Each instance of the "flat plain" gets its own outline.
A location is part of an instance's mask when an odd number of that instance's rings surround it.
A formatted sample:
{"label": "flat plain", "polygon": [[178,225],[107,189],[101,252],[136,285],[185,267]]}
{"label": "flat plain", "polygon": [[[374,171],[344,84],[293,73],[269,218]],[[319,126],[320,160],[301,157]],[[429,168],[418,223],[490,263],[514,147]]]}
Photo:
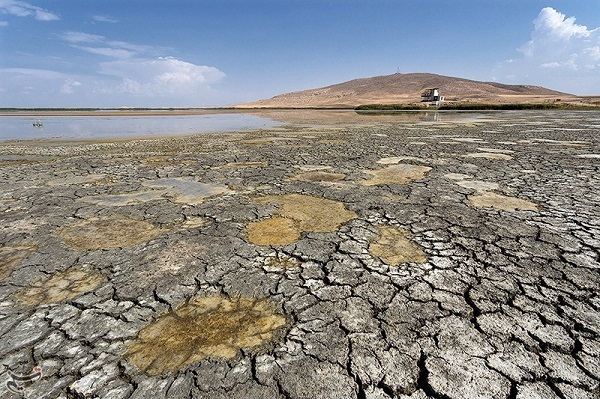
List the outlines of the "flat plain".
{"label": "flat plain", "polygon": [[600,398],[600,140],[600,112],[494,112],[489,119],[445,122],[360,118],[360,122],[337,117],[327,123],[289,123],[273,129],[119,141],[6,141],[0,143],[0,285],[0,397],[55,398],[440,398]]}

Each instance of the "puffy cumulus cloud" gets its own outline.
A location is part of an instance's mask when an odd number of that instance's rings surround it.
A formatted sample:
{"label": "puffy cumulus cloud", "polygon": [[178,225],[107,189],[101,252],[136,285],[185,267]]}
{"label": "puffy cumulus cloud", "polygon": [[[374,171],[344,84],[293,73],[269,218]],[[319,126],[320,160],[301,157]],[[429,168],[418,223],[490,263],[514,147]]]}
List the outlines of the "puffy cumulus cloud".
{"label": "puffy cumulus cloud", "polygon": [[213,67],[197,65],[170,57],[160,57],[156,59],[136,59],[120,60],[101,63],[100,73],[120,78],[120,83],[105,88],[105,91],[113,91],[119,93],[140,96],[184,96],[207,89],[213,84],[225,77],[224,73],[218,69]]}
{"label": "puffy cumulus cloud", "polygon": [[596,92],[600,92],[600,34],[600,28],[589,28],[584,25],[576,23],[576,18],[567,16],[551,7],[547,7],[542,9],[533,22],[533,28],[530,39],[517,50],[522,54],[520,58],[511,59],[500,64],[495,70],[496,80],[508,80],[514,83],[526,83],[543,85],[550,88],[579,94]]}
{"label": "puffy cumulus cloud", "polygon": [[569,56],[574,52],[578,54],[584,51],[587,46],[599,37],[597,29],[590,30],[585,25],[579,25],[575,23],[576,19],[565,15],[550,7],[543,8],[534,22],[534,28],[531,39],[519,49],[526,57],[547,57],[551,56],[556,57],[562,55],[567,51]]}
{"label": "puffy cumulus cloud", "polygon": [[60,20],[60,16],[56,14],[40,7],[35,6],[23,1],[13,0],[0,0],[0,13],[7,14],[19,17],[33,17],[37,20],[42,21],[53,21]]}

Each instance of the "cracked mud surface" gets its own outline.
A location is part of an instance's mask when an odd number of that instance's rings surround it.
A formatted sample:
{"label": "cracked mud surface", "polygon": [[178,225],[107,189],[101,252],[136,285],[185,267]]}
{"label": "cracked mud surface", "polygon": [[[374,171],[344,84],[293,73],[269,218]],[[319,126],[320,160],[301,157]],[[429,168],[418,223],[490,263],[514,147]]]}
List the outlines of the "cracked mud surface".
{"label": "cracked mud surface", "polygon": [[595,112],[512,112],[494,114],[494,120],[465,124],[368,123],[326,126],[291,125],[280,129],[122,142],[0,142],[0,157],[19,161],[0,163],[0,398],[20,397],[5,389],[11,372],[26,376],[37,366],[42,367],[42,378],[23,384],[25,398],[378,398],[503,398],[600,399],[600,211],[599,114]]}

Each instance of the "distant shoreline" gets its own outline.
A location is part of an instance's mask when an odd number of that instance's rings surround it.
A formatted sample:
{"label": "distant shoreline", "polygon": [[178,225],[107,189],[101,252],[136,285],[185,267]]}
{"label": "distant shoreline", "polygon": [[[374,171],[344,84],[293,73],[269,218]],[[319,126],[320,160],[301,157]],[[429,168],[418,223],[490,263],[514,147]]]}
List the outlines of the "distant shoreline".
{"label": "distant shoreline", "polygon": [[382,103],[366,104],[354,106],[320,107],[238,107],[188,108],[129,108],[125,109],[117,108],[0,108],[0,116],[82,116],[152,116],[203,115],[223,113],[239,113],[276,110],[285,111],[301,110],[360,111],[460,111],[473,110],[477,111],[496,110],[586,110],[595,111],[600,110],[600,103],[575,104],[566,102],[540,103],[478,103],[474,102],[462,103],[447,103],[438,107],[421,104],[409,103],[386,104]]}

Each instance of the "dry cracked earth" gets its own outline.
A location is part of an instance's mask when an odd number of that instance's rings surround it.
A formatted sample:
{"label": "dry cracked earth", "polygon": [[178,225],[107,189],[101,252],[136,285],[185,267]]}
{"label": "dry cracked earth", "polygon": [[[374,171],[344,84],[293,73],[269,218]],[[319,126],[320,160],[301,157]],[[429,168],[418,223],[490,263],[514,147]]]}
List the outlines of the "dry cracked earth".
{"label": "dry cracked earth", "polygon": [[600,398],[600,211],[600,114],[592,112],[530,113],[498,113],[493,120],[467,123],[381,123],[327,126],[291,125],[269,130],[117,142],[22,141],[0,143],[0,398],[372,398],[520,398]]}

